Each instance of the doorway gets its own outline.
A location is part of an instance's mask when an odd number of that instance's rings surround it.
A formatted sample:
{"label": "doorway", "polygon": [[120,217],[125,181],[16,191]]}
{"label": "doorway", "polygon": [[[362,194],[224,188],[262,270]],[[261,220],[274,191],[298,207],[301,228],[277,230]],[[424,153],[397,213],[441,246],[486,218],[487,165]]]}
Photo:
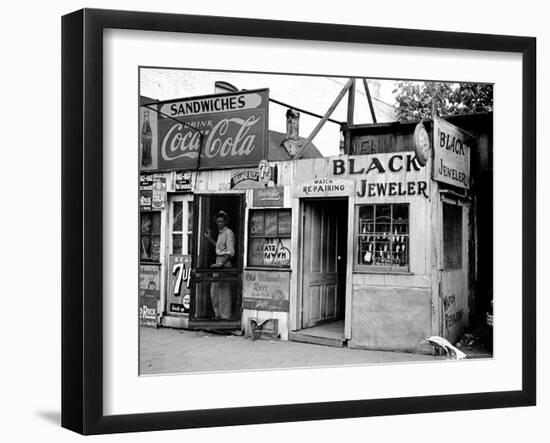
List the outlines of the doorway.
{"label": "doorway", "polygon": [[[194,221],[195,231],[192,258],[195,270],[191,292],[189,326],[192,328],[241,329],[242,303],[243,233],[244,221],[244,194],[203,194],[195,196],[195,208]],[[229,256],[225,262],[216,251],[220,246],[219,239],[221,235],[225,250]],[[226,220],[224,225],[220,231],[219,218],[220,213],[225,214]]]}
{"label": "doorway", "polygon": [[300,330],[293,338],[302,341],[339,346],[343,346],[345,342],[344,335],[344,325],[346,282],[348,215],[348,198],[341,199],[321,199],[303,200],[302,205],[303,211],[301,269],[301,309]]}
{"label": "doorway", "polygon": [[468,297],[469,293],[468,288],[468,229],[467,225],[468,215],[468,207],[466,203],[449,199],[442,198],[442,243],[442,252],[440,296],[442,300],[442,314],[441,318],[442,336],[453,343],[458,339],[468,321],[469,313]]}

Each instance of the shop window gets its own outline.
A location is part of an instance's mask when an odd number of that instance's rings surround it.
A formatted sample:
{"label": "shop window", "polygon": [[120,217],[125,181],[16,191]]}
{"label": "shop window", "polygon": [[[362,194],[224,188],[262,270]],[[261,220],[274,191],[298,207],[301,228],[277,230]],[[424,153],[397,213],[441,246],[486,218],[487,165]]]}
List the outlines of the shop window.
{"label": "shop window", "polygon": [[160,247],[161,239],[160,235],[161,227],[160,219],[161,213],[159,212],[140,212],[140,260],[147,262],[160,262]]}
{"label": "shop window", "polygon": [[462,206],[443,203],[443,263],[444,269],[462,269]]}
{"label": "shop window", "polygon": [[184,200],[180,198],[175,198],[171,200],[171,216],[170,220],[171,226],[171,253],[175,255],[192,254],[193,213],[193,202]]}
{"label": "shop window", "polygon": [[290,267],[291,213],[291,209],[273,209],[265,210],[250,210],[249,217],[248,266],[255,267]]}
{"label": "shop window", "polygon": [[188,254],[192,254],[192,250],[193,220],[193,211],[194,205],[193,201],[189,201],[187,204],[188,207],[188,211],[187,236]]}
{"label": "shop window", "polygon": [[183,201],[173,201],[172,204],[172,254],[176,254],[180,255],[183,254],[183,240],[182,236],[183,232]]}
{"label": "shop window", "polygon": [[357,212],[357,246],[356,264],[359,269],[382,271],[408,271],[409,267],[409,206],[405,204],[391,204],[389,205],[359,205]]}

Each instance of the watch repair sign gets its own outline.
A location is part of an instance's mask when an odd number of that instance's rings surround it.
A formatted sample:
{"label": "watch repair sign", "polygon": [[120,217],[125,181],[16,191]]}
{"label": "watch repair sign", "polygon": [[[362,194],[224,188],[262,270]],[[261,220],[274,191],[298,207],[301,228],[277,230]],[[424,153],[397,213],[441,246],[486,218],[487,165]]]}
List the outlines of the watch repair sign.
{"label": "watch repair sign", "polygon": [[269,89],[257,90],[197,97],[160,104],[160,115],[158,123],[158,170],[174,169],[204,169],[246,167],[256,166],[267,154]]}
{"label": "watch repair sign", "polygon": [[434,180],[452,185],[460,188],[469,189],[470,185],[470,149],[474,142],[474,138],[458,127],[442,119],[436,117],[434,120],[433,141],[434,153],[433,176]]}

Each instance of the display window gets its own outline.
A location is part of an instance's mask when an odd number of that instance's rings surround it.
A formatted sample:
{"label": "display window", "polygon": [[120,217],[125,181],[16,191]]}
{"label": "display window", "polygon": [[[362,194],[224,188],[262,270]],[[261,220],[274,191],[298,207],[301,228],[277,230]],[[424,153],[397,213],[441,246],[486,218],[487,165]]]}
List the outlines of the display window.
{"label": "display window", "polygon": [[462,269],[462,206],[443,203],[443,266],[445,270],[456,269]]}
{"label": "display window", "polygon": [[376,271],[409,271],[409,204],[378,204],[376,205],[358,205],[357,210],[357,224],[356,228],[357,242],[356,266],[359,270]]}
{"label": "display window", "polygon": [[290,209],[256,209],[249,212],[248,267],[290,267],[291,213]]}
{"label": "display window", "polygon": [[194,203],[186,196],[175,195],[170,200],[170,238],[171,244],[170,249],[170,253],[174,255],[183,255],[192,254],[193,216]]}
{"label": "display window", "polygon": [[161,232],[161,213],[157,211],[151,212],[140,212],[140,261],[145,262],[153,262],[157,263],[160,262]]}

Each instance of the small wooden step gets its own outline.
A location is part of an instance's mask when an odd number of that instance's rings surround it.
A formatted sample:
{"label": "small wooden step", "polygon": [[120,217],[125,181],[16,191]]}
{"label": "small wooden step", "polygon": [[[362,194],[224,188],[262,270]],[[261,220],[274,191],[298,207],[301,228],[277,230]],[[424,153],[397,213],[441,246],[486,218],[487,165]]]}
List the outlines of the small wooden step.
{"label": "small wooden step", "polygon": [[346,340],[342,337],[333,337],[318,335],[313,334],[308,332],[303,332],[307,330],[301,330],[303,331],[291,332],[290,335],[290,340],[298,342],[314,344],[336,347],[344,347]]}

